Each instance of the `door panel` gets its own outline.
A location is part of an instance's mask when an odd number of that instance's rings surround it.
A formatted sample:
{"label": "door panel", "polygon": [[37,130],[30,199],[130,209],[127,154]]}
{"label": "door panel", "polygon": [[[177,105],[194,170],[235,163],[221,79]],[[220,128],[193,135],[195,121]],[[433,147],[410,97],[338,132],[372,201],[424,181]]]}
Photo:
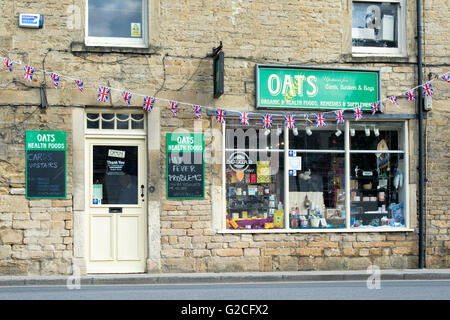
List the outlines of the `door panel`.
{"label": "door panel", "polygon": [[87,267],[88,273],[115,273],[144,272],[146,263],[146,194],[140,190],[146,190],[146,157],[145,140],[129,139],[114,139],[87,139],[87,146],[88,153],[87,158],[89,169],[85,179],[89,182],[89,192],[86,196],[87,210],[89,217],[89,244],[90,252]]}
{"label": "door panel", "polygon": [[111,216],[91,216],[91,229],[90,227],[91,235],[90,233],[91,239],[91,260],[114,260],[113,249],[114,245],[113,232],[113,220]]}
{"label": "door panel", "polygon": [[117,260],[139,260],[139,249],[140,233],[139,226],[140,224],[138,216],[118,216],[118,230],[117,234],[118,242],[118,253]]}

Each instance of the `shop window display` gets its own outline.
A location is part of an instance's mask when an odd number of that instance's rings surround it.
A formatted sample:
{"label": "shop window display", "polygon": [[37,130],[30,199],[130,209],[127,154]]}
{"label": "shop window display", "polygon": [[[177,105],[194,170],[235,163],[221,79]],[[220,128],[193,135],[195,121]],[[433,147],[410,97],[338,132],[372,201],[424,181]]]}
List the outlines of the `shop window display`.
{"label": "shop window display", "polygon": [[284,160],[282,146],[283,134],[278,135],[274,129],[269,134],[265,134],[265,130],[257,127],[242,128],[231,124],[227,131],[226,166],[226,210],[226,219],[227,229],[280,229],[285,228],[284,213],[284,190],[283,186]]}
{"label": "shop window display", "polygon": [[332,228],[345,228],[346,219],[345,210],[345,161],[344,138],[343,134],[336,135],[334,130],[321,130],[317,129],[309,136],[306,131],[302,130],[296,135],[291,133],[289,137],[289,159],[295,159],[289,169],[289,212],[290,228],[299,229]]}
{"label": "shop window display", "polygon": [[351,219],[350,223],[352,228],[383,227],[405,227],[405,194],[404,177],[405,159],[403,151],[401,123],[395,123],[375,125],[371,128],[367,126],[362,127],[355,126],[355,134],[351,138],[350,175]]}
{"label": "shop window display", "polygon": [[278,229],[293,230],[341,230],[385,228],[399,228],[407,226],[406,211],[406,184],[405,123],[400,121],[391,121],[379,122],[371,121],[349,122],[347,126],[312,128],[302,124],[297,124],[297,130],[288,130],[279,124],[280,130],[274,125],[269,132],[258,125],[242,126],[237,119],[231,119],[226,122],[225,158],[226,228],[232,230]]}

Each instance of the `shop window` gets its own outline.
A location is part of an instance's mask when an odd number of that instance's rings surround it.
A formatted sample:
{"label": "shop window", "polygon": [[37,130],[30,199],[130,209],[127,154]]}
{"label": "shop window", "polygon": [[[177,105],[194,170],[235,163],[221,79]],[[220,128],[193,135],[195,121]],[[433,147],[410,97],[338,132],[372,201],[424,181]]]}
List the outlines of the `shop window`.
{"label": "shop window", "polygon": [[328,228],[345,228],[346,221],[345,200],[345,152],[343,128],[336,130],[317,128],[309,129],[301,127],[295,132],[289,132],[289,149],[288,153],[289,163],[293,162],[289,167],[289,213],[290,227],[295,229]]}
{"label": "shop window", "polygon": [[360,54],[397,55],[404,55],[405,41],[405,15],[406,7],[404,0],[381,1],[371,1],[362,0],[358,1],[353,1],[352,8],[352,41],[353,53]]}
{"label": "shop window", "polygon": [[287,230],[354,230],[355,228],[373,230],[377,228],[405,228],[407,224],[406,205],[407,183],[405,171],[407,167],[405,148],[406,143],[404,122],[396,121],[374,122],[349,122],[339,127],[310,128],[300,124],[293,130],[274,126],[269,132],[258,124],[247,126],[241,126],[238,120],[231,119],[226,122],[225,135],[225,160],[226,228],[230,230],[282,229]]}
{"label": "shop window", "polygon": [[286,227],[284,208],[284,166],[283,143],[283,130],[272,129],[270,132],[257,126],[241,127],[238,121],[229,121],[226,131],[226,167],[225,171],[226,179],[226,219],[227,229],[282,229]]}
{"label": "shop window", "polygon": [[86,3],[86,45],[91,46],[133,47],[147,47],[147,27],[148,23],[147,8],[147,0],[129,0],[125,1],[115,0],[87,0]]}
{"label": "shop window", "polygon": [[89,112],[86,115],[86,127],[89,131],[89,129],[105,130],[110,131],[116,131],[124,132],[130,130],[144,130],[144,115],[140,113],[117,113],[103,112],[99,113]]}
{"label": "shop window", "polygon": [[396,122],[388,123],[374,123],[370,125],[351,124],[351,132],[355,132],[350,138],[350,155],[351,219],[350,223],[352,228],[382,227],[381,226],[406,227],[405,192],[405,168],[404,137],[402,123]]}

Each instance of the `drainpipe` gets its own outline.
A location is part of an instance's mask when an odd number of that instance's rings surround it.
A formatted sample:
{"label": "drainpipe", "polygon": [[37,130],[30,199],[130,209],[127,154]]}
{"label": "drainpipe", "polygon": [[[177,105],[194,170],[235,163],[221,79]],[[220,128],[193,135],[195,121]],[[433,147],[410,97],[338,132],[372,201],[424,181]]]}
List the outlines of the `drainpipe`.
{"label": "drainpipe", "polygon": [[[423,213],[424,205],[424,185],[423,162],[424,153],[423,132],[423,103],[422,90],[418,89],[418,121],[419,155],[419,166],[418,170],[419,178],[419,197],[418,201],[419,219],[419,262],[418,266],[420,270],[424,268],[424,250],[423,246],[424,230],[424,211]],[[421,1],[417,0],[417,54],[418,76],[418,85],[421,85],[423,81],[422,58],[422,32],[421,9]]]}

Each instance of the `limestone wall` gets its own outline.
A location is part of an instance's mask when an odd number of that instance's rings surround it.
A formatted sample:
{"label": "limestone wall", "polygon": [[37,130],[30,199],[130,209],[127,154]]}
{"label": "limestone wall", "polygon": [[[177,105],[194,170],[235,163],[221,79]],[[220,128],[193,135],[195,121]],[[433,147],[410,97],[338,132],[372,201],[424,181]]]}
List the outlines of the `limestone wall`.
{"label": "limestone wall", "polygon": [[[69,273],[73,254],[73,230],[71,172],[72,164],[71,123],[69,119],[71,111],[67,108],[53,107],[49,110],[42,110],[36,106],[26,106],[24,107],[1,107],[0,112],[0,254],[0,274],[7,275],[30,274],[64,274]],[[25,199],[25,134],[25,130],[34,130],[67,131],[67,199]]]}

